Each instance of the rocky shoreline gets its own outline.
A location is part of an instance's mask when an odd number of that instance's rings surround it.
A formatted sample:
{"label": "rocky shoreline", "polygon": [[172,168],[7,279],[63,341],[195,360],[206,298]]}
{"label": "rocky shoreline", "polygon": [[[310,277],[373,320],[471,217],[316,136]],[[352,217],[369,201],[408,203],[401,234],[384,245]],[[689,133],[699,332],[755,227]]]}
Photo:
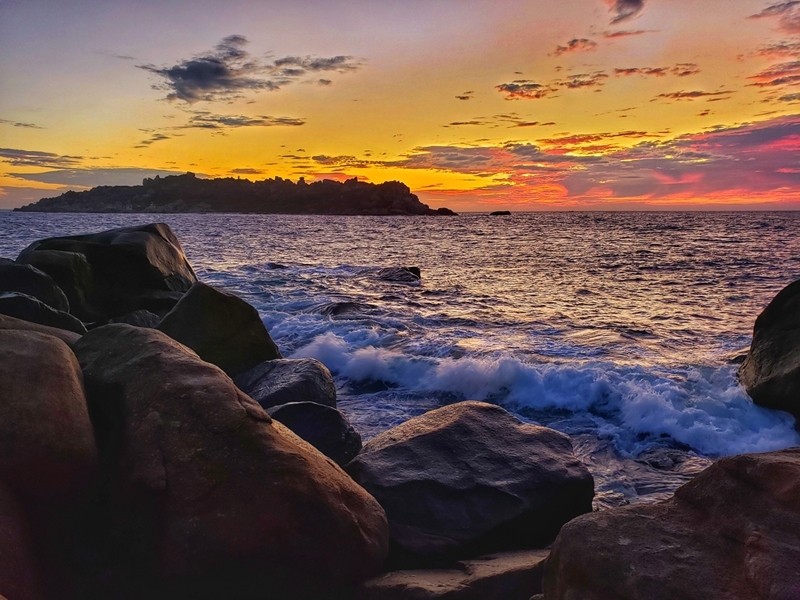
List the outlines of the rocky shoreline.
{"label": "rocky shoreline", "polygon": [[[607,600],[616,599],[800,599],[800,449],[720,459],[664,502],[592,512],[593,480],[563,433],[522,422],[496,405],[469,401],[443,406],[388,430],[365,443],[336,405],[336,389],[329,371],[315,359],[284,359],[255,310],[242,299],[198,281],[171,229],[162,223],[34,242],[15,260],[0,261],[0,378],[3,387],[0,468],[0,597],[8,600],[189,598],[386,600],[399,599]],[[800,340],[796,323],[800,289],[794,283],[779,294],[756,322],[753,345],[739,375],[756,402],[799,414]],[[419,270],[397,268],[397,274],[419,277]]]}

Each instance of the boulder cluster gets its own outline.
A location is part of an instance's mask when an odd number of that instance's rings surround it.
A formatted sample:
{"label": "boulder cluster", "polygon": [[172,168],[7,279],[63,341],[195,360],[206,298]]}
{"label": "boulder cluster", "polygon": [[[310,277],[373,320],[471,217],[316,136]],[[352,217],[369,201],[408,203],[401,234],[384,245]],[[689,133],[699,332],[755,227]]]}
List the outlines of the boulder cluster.
{"label": "boulder cluster", "polygon": [[[0,262],[0,600],[144,599],[527,600],[797,600],[800,596],[800,449],[721,459],[662,502],[592,512],[594,481],[563,433],[522,422],[498,406],[471,401],[445,405],[382,433],[365,443],[337,406],[335,383],[326,367],[313,359],[284,359],[254,308],[240,298],[198,281],[177,239],[166,225],[156,224],[86,235],[45,239],[32,244],[15,259]],[[756,402],[800,416],[800,281],[784,289],[757,320],[752,347],[740,370],[740,380]],[[400,267],[386,277],[419,280],[419,271]]]}

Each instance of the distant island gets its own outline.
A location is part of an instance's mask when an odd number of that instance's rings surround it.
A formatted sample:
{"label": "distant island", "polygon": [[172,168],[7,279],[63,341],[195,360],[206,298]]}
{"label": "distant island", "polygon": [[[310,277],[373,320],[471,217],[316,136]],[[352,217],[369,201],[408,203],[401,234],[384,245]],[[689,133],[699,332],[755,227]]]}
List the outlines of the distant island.
{"label": "distant island", "polygon": [[361,182],[355,178],[342,182],[324,180],[306,183],[302,177],[297,183],[278,177],[255,182],[238,178],[202,179],[191,173],[173,176],[145,178],[140,186],[100,186],[82,192],[69,191],[57,197],[46,198],[14,210],[28,212],[154,213],[262,213],[352,215],[456,215],[448,208],[432,209],[421,202],[404,183],[394,181],[377,184]]}

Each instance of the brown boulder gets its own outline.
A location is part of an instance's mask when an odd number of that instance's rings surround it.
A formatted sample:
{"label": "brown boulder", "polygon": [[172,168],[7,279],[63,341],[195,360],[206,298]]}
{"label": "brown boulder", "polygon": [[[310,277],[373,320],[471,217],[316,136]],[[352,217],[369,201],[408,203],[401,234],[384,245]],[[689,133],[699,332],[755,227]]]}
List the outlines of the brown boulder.
{"label": "brown boulder", "polygon": [[786,451],[755,455],[744,455],[721,459],[677,491],[672,499],[660,503],[619,508],[581,516],[563,527],[554,545],[545,570],[544,589],[547,600],[618,600],[709,600],[792,600],[800,598],[800,447]]}
{"label": "brown boulder", "polygon": [[770,408],[787,411],[793,415],[800,421],[800,279],[784,288],[768,305],[756,320],[750,349],[738,373],[740,381],[748,393],[757,404]]}
{"label": "brown boulder", "polygon": [[386,511],[390,526],[394,564],[416,565],[473,555],[477,552],[544,545],[553,539],[561,525],[577,515],[590,511],[593,494],[593,480],[587,469],[574,457],[571,441],[567,436],[551,429],[523,423],[499,406],[478,402],[461,402],[425,413],[379,435],[365,444],[360,455],[347,466],[348,472],[378,500]]}
{"label": "brown boulder", "polygon": [[329,460],[271,418],[254,401],[239,391],[222,371],[157,330],[109,324],[89,332],[74,345],[84,371],[92,416],[96,425],[109,507],[107,520],[119,566],[115,575],[135,597],[248,598],[297,598],[351,584],[375,574],[385,560],[388,533],[384,512],[375,500]]}
{"label": "brown boulder", "polygon": [[79,334],[73,332],[26,321],[5,315],[0,314],[0,330],[15,330],[34,331],[55,337],[62,340],[68,344],[72,344],[80,338]]}
{"label": "brown boulder", "polygon": [[244,372],[262,362],[281,357],[280,353],[255,309],[245,301],[231,294],[224,293],[198,281],[189,290],[159,324],[157,328],[182,344],[192,349],[204,360],[218,366],[231,376]]}
{"label": "brown boulder", "polygon": [[148,225],[120,228],[92,234],[42,239],[28,246],[18,257],[19,262],[33,265],[53,277],[68,297],[72,313],[86,322],[104,320],[145,308],[157,313],[171,308],[177,300],[197,279],[176,237],[166,224],[156,223]]}

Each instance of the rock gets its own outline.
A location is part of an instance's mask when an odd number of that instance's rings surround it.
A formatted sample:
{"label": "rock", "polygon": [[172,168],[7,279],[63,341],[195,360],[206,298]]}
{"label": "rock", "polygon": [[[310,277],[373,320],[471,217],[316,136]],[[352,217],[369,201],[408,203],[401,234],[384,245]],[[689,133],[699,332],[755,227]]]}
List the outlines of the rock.
{"label": "rock", "polygon": [[96,451],[93,432],[84,395],[81,371],[74,355],[67,345],[57,338],[34,331],[0,330],[0,388],[3,392],[0,408],[0,478],[25,504],[61,505],[70,497],[80,493],[89,483],[96,467]]}
{"label": "rock", "polygon": [[425,413],[379,435],[366,443],[361,453],[347,468],[348,472],[379,501],[386,511],[390,526],[393,557],[396,564],[429,564],[433,561],[466,556],[476,552],[544,545],[553,539],[561,525],[577,515],[590,511],[593,494],[593,479],[587,470],[574,456],[570,438],[551,429],[523,423],[498,406],[479,402],[461,402]]}
{"label": "rock", "polygon": [[330,371],[320,362],[314,359],[305,359],[275,359],[264,362],[247,371],[236,376],[234,380],[237,386],[266,409],[284,404],[296,402],[312,402],[336,408],[336,388]]}
{"label": "rock", "polygon": [[45,598],[41,569],[37,559],[33,540],[28,521],[18,501],[4,486],[0,485],[0,557],[0,598],[7,598],[11,600],[37,600]]}
{"label": "rock", "polygon": [[64,293],[51,277],[42,271],[30,265],[22,264],[5,259],[0,259],[0,292],[18,292],[36,298],[54,309],[64,312],[69,312],[69,303]]}
{"label": "rock", "polygon": [[157,330],[118,324],[93,329],[74,345],[83,368],[91,411],[96,426],[109,507],[107,530],[111,532],[117,567],[115,579],[138,593],[135,597],[196,598],[300,598],[365,579],[379,571],[387,552],[388,534],[384,512],[377,502],[333,463],[264,412],[221,371]]}
{"label": "rock", "polygon": [[13,292],[0,292],[0,313],[16,318],[40,324],[81,334],[86,333],[86,327],[81,321],[68,313],[57,310],[35,298],[25,294]]}
{"label": "rock", "polygon": [[544,591],[548,600],[586,599],[671,600],[678,598],[685,600],[746,600],[755,599],[790,600],[800,596],[800,447],[785,451],[754,455],[744,455],[721,459],[679,489],[671,499],[660,503],[623,507],[581,516],[562,527],[545,568]]}
{"label": "rock", "polygon": [[312,402],[294,402],[274,407],[267,410],[269,415],[286,426],[296,434],[338,464],[343,465],[355,458],[362,446],[361,437],[342,413],[335,408]]}
{"label": "rock", "polygon": [[787,411],[793,415],[800,421],[800,279],[784,288],[769,304],[756,320],[750,350],[738,373],[740,381],[756,403],[769,408]]}
{"label": "rock", "polygon": [[141,309],[128,314],[110,320],[110,323],[122,323],[142,327],[153,328],[157,327],[161,320],[161,317],[149,311]]}
{"label": "rock", "polygon": [[14,330],[33,331],[49,335],[58,338],[70,345],[79,339],[80,335],[76,333],[31,322],[0,314],[0,331],[5,330]]}
{"label": "rock", "polygon": [[497,211],[490,212],[490,216],[509,216],[511,215],[511,211],[505,210],[501,210]]}
{"label": "rock", "polygon": [[377,275],[378,279],[397,283],[418,283],[421,278],[421,272],[419,267],[415,267],[389,267],[380,269]]}
{"label": "rock", "polygon": [[35,266],[53,277],[68,297],[72,313],[86,322],[101,321],[142,309],[158,312],[172,307],[180,296],[197,280],[177,239],[168,226],[162,223],[115,229],[93,234],[50,238],[34,242],[20,254],[18,261]]}
{"label": "rock", "polygon": [[192,287],[158,325],[158,329],[196,352],[204,360],[218,366],[231,376],[247,371],[262,362],[282,357],[255,309],[243,300],[231,294],[225,293],[198,281]]}
{"label": "rock", "polygon": [[356,600],[505,600],[529,600],[533,594],[540,591],[544,562],[550,551],[544,550],[523,550],[496,554],[459,562],[449,568],[437,569],[396,571],[387,573],[365,582],[359,586],[355,594]]}

